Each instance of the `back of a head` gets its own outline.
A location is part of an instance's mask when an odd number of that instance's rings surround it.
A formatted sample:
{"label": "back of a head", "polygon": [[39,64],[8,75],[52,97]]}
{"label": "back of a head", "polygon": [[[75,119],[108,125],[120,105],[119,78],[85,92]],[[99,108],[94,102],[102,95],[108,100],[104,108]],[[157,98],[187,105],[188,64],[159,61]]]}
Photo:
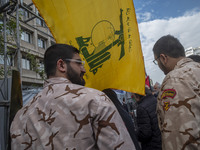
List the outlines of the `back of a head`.
{"label": "back of a head", "polygon": [[200,56],[198,55],[191,55],[187,57],[190,58],[194,61],[200,63]]}
{"label": "back of a head", "polygon": [[75,47],[65,44],[55,44],[51,46],[45,51],[44,58],[44,63],[45,71],[48,79],[50,77],[48,76],[53,76],[55,75],[57,62],[60,59],[71,59],[75,53],[79,53],[78,49],[75,48]]}
{"label": "back of a head", "polygon": [[173,58],[185,57],[185,52],[184,48],[177,38],[174,37],[170,35],[166,35],[166,36],[161,37],[155,44],[153,48],[153,51],[156,56],[160,56],[160,54],[164,54],[169,56]]}
{"label": "back of a head", "polygon": [[160,83],[156,82],[153,88],[157,90],[159,90],[161,86]]}

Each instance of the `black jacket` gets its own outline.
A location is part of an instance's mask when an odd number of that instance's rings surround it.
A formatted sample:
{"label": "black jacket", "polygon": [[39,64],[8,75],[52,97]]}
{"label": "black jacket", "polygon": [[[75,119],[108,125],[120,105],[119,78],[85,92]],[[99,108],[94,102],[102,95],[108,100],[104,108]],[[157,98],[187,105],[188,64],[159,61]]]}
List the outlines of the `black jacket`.
{"label": "black jacket", "polygon": [[113,90],[109,89],[106,89],[102,91],[111,99],[118,111],[122,119],[123,120],[126,127],[134,144],[136,149],[137,150],[141,150],[141,149],[138,142],[136,134],[134,125],[131,117],[128,112],[127,112],[123,106],[119,101],[116,94]]}
{"label": "black jacket", "polygon": [[161,135],[160,130],[158,126],[158,121],[156,111],[157,100],[156,99],[152,94],[149,94],[149,95],[142,97],[140,101],[138,102],[137,113],[138,132],[137,135],[138,136],[138,140],[141,142],[142,150],[161,150],[162,148],[161,139]]}

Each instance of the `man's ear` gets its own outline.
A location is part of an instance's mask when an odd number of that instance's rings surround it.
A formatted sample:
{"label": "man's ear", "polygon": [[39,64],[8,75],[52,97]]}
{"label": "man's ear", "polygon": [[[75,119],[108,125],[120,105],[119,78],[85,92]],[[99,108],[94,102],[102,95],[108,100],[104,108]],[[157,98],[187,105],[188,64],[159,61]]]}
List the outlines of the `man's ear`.
{"label": "man's ear", "polygon": [[57,62],[57,67],[58,71],[63,72],[61,73],[66,72],[67,68],[67,66],[65,62],[61,59],[60,58]]}
{"label": "man's ear", "polygon": [[168,56],[164,54],[160,54],[160,61],[163,63],[161,64],[165,64],[164,65],[168,63]]}

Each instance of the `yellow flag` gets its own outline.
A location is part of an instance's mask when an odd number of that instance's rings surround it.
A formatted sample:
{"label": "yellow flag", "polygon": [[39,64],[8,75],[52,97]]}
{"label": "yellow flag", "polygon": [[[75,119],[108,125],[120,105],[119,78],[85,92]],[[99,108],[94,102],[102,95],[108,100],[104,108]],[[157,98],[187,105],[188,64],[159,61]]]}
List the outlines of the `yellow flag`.
{"label": "yellow flag", "polygon": [[33,1],[52,33],[57,43],[64,43],[72,45],[79,48],[82,59],[86,62],[85,66],[86,72],[85,78],[86,82],[86,86],[102,90],[106,88],[110,88],[119,89],[140,94],[144,94],[145,76],[144,64],[139,35],[133,2],[132,0],[33,0]]}

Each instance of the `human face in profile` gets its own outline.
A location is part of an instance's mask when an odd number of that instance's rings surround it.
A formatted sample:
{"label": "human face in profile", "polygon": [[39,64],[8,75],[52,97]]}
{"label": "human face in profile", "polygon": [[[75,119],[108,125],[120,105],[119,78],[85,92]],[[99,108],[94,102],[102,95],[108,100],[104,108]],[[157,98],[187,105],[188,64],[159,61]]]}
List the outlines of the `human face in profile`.
{"label": "human face in profile", "polygon": [[169,71],[168,70],[165,66],[164,64],[164,60],[166,60],[166,55],[162,54],[159,55],[161,56],[156,56],[154,53],[154,62],[153,60],[154,64],[158,65],[161,70],[162,70],[165,75],[168,74]]}
{"label": "human face in profile", "polygon": [[68,59],[69,63],[67,63],[67,70],[66,74],[68,78],[71,82],[75,84],[82,85],[84,86],[85,85],[85,81],[83,77],[86,71],[85,70],[83,62],[80,57],[78,53],[75,53],[73,57],[71,58],[73,59]]}

